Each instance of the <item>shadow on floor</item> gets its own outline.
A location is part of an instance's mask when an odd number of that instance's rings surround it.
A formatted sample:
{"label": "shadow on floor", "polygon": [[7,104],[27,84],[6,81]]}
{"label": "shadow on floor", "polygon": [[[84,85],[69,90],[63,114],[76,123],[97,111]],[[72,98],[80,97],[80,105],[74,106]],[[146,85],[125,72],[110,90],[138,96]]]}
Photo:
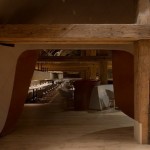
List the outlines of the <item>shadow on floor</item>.
{"label": "shadow on floor", "polygon": [[122,128],[117,128],[109,129],[101,131],[99,131],[92,133],[86,134],[77,139],[72,139],[75,140],[79,140],[80,142],[85,141],[87,140],[91,142],[94,141],[104,141],[108,143],[111,142],[116,142],[133,143],[134,141],[134,128],[132,127],[120,127]]}

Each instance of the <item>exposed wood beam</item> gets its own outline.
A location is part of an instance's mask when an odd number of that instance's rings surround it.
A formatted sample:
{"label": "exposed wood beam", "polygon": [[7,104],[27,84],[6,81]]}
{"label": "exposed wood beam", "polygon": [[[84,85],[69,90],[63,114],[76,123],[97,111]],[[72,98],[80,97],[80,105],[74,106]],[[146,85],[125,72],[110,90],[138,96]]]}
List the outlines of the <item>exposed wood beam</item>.
{"label": "exposed wood beam", "polygon": [[41,56],[43,57],[39,57],[38,61],[47,61],[54,62],[52,61],[60,62],[64,61],[79,62],[85,62],[94,61],[92,62],[103,60],[111,60],[111,57],[110,56],[106,57],[108,56]]}
{"label": "exposed wood beam", "polygon": [[120,43],[124,43],[136,41],[142,39],[150,39],[150,27],[147,25],[125,24],[93,24],[48,24],[50,25],[45,24],[41,25],[35,24],[8,24],[6,25],[0,25],[0,41],[2,42],[27,44],[28,43],[33,43],[54,44],[85,44],[91,44],[89,43],[96,44],[105,44]]}
{"label": "exposed wood beam", "polygon": [[[79,68],[84,67],[92,67],[93,65],[97,65],[100,63],[62,63],[56,64],[58,63],[54,64],[56,63],[48,63],[44,64],[43,62],[42,67],[40,63],[39,66],[40,66],[39,69],[40,67],[43,68],[41,67],[45,68],[52,67],[50,68],[61,67],[63,68],[64,67],[70,68],[77,67]],[[38,66],[38,62],[36,65]]]}
{"label": "exposed wood beam", "polygon": [[61,71],[65,70],[69,71],[70,69],[70,71],[75,70],[83,70],[85,68],[89,68],[89,69],[93,67],[93,65],[98,67],[99,65],[99,63],[89,63],[91,62],[87,63],[89,62],[85,63],[75,63],[71,62],[73,63],[67,63],[63,62],[61,63],[37,63],[35,68],[38,70],[46,70],[44,71],[48,70],[52,70],[50,69],[54,70],[58,70]]}
{"label": "exposed wood beam", "polygon": [[[44,71],[78,71],[77,72],[89,70],[89,68],[87,67],[79,67],[81,68],[77,67],[70,68],[68,67],[48,67],[46,68],[47,70]],[[43,71],[45,70],[40,69],[39,71]],[[37,70],[39,69],[34,69]]]}

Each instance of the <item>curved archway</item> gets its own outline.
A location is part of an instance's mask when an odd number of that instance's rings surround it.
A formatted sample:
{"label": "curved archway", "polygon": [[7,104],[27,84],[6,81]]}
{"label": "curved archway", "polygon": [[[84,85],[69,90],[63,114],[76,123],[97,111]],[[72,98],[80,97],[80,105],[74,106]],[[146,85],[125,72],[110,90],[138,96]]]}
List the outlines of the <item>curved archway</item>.
{"label": "curved archway", "polygon": [[14,80],[13,89],[10,102],[9,108],[6,120],[3,128],[0,134],[2,136],[12,131],[13,130],[16,123],[23,109],[24,103],[28,89],[28,87],[29,87],[33,72],[37,58],[38,51],[32,50],[29,50],[22,52],[17,61],[16,67]]}
{"label": "curved archway", "polygon": [[113,75],[114,89],[116,105],[126,114],[132,118],[134,118],[134,56],[130,53],[123,51],[113,51],[112,56]]}

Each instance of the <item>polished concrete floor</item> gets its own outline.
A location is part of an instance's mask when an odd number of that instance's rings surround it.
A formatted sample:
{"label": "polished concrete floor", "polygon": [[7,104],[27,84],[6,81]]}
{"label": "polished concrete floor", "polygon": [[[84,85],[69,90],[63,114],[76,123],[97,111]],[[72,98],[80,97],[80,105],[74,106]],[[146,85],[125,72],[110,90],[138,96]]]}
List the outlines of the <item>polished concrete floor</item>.
{"label": "polished concrete floor", "polygon": [[15,130],[10,134],[4,137],[0,138],[0,150],[150,150],[150,145],[140,145],[136,143],[133,137],[133,120],[128,117],[122,113],[118,111],[106,110],[108,111],[98,112],[99,111],[91,112],[80,111],[76,112],[71,110],[67,110],[66,104],[70,105],[68,101],[61,98],[58,93],[51,103],[47,104],[40,104],[36,105],[34,104],[25,105],[23,113],[19,121]]}

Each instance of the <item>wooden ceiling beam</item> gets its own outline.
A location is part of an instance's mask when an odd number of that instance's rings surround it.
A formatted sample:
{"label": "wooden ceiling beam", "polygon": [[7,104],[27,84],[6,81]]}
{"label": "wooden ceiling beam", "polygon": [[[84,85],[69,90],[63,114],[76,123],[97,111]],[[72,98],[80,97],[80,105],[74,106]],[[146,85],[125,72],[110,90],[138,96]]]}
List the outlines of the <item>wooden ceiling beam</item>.
{"label": "wooden ceiling beam", "polygon": [[35,24],[8,24],[4,25],[0,25],[0,42],[7,43],[13,43],[18,44],[16,43],[27,44],[31,43],[52,44],[86,44],[91,44],[89,43],[96,44],[104,44],[121,43],[121,44],[135,41],[143,39],[150,39],[150,28],[148,25],[126,24],[41,24],[43,25]]}
{"label": "wooden ceiling beam", "polygon": [[[51,67],[55,67],[53,68],[58,67],[66,67],[70,68],[77,67],[79,68],[84,67],[88,67],[86,66],[91,67],[94,65],[99,65],[99,63],[83,63],[85,64],[81,63],[67,63],[55,64],[49,63],[51,64],[41,64],[43,65],[39,67],[46,67],[44,68]],[[37,66],[39,65],[37,64],[36,64]]]}
{"label": "wooden ceiling beam", "polygon": [[[90,69],[87,67],[75,67],[71,68],[67,67],[48,67],[47,66],[46,71],[86,71]],[[42,69],[37,69],[36,67],[36,70],[42,71]]]}
{"label": "wooden ceiling beam", "polygon": [[42,61],[46,62],[44,61],[48,62],[46,61],[51,62],[55,62],[53,61],[58,62],[71,62],[69,61],[74,62],[90,62],[88,61],[92,62],[91,61],[93,62],[103,60],[111,60],[111,57],[109,56],[41,56],[43,57],[40,57],[39,56],[38,61]]}

